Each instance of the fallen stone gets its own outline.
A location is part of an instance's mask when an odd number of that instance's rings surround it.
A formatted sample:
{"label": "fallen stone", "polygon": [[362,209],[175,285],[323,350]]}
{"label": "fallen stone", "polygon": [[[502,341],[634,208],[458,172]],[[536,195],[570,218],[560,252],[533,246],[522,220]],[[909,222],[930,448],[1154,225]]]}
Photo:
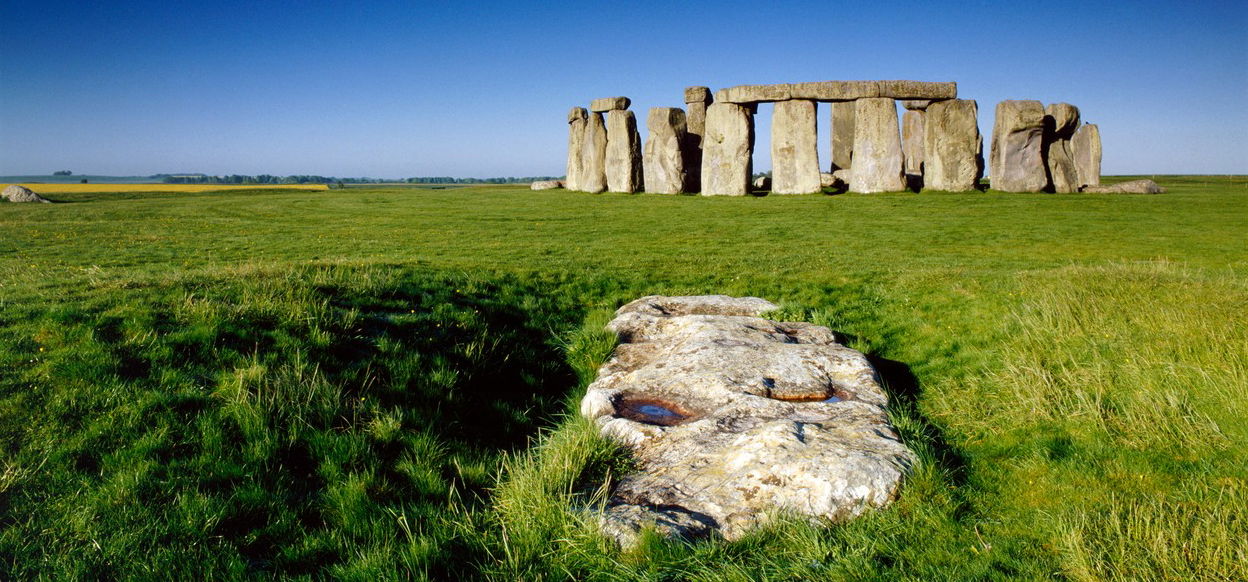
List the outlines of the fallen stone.
{"label": "fallen stone", "polygon": [[686,141],[686,119],[684,111],[678,108],[666,107],[656,107],[650,109],[647,120],[648,136],[645,145],[643,163],[643,174],[646,193],[677,194],[683,192],[687,179],[681,145]]}
{"label": "fallen stone", "polygon": [[1079,187],[1076,167],[1071,145],[1071,139],[1080,122],[1079,110],[1075,106],[1065,103],[1049,104],[1045,109],[1045,118],[1044,145],[1046,169],[1050,185],[1053,191],[1059,193],[1077,192]]}
{"label": "fallen stone", "polygon": [[585,131],[588,115],[586,109],[579,107],[574,107],[569,111],[568,120],[569,129],[568,156],[565,183],[566,188],[575,191],[580,191],[580,177],[583,167]]}
{"label": "fallen stone", "polygon": [[848,183],[844,179],[844,174],[849,173],[846,171],[841,171],[838,173],[820,173],[821,188],[829,188],[843,190],[848,188]]}
{"label": "fallen stone", "polygon": [[652,524],[663,534],[688,538],[719,536],[733,541],[784,513],[797,513],[817,522],[842,522],[891,501],[916,459],[891,426],[886,411],[888,399],[865,355],[839,344],[832,330],[807,323],[782,323],[757,317],[777,306],[757,298],[651,296],[623,306],[608,326],[622,341],[586,393],[579,410],[607,437],[630,448],[639,471],[622,477],[599,516],[603,531],[626,547],[634,544],[639,531]]}
{"label": "fallen stone", "polygon": [[855,135],[853,149],[852,175],[850,191],[862,193],[893,192],[902,191],[905,187],[903,176],[903,160],[896,107],[893,98],[869,98],[856,100],[855,125]]}
{"label": "fallen stone", "polygon": [[631,193],[641,190],[644,186],[643,177],[641,143],[634,112],[625,110],[612,110],[607,113],[607,141],[605,173],[608,191]]}
{"label": "fallen stone", "polygon": [[582,164],[582,170],[578,177],[579,183],[579,190],[592,193],[597,193],[605,191],[607,186],[605,170],[606,166],[606,157],[607,135],[605,123],[602,113],[594,112],[588,116],[585,128],[585,137],[583,143]]}
{"label": "fallen stone", "polygon": [[956,192],[976,190],[983,171],[982,138],[978,128],[978,113],[976,100],[958,100],[936,101],[927,110],[925,116],[924,189]]}
{"label": "fallen stone", "polygon": [[831,143],[832,171],[842,170],[851,168],[855,127],[856,104],[852,101],[846,102],[834,102],[830,103],[831,115]]}
{"label": "fallen stone", "polygon": [[1129,181],[1107,186],[1088,186],[1083,189],[1084,192],[1093,193],[1126,193],[1149,194],[1163,193],[1167,191],[1150,179],[1137,180]]}
{"label": "fallen stone", "polygon": [[924,111],[907,109],[902,118],[902,132],[903,168],[906,183],[909,188],[917,191],[923,184],[925,135],[924,124],[925,115]]}
{"label": "fallen stone", "polygon": [[772,194],[806,194],[820,191],[816,102],[807,100],[789,100],[775,103],[772,124]]}
{"label": "fallen stone", "polygon": [[998,103],[996,108],[990,155],[991,188],[1006,192],[1042,192],[1048,184],[1046,168],[1043,155],[1044,107],[1038,100],[1008,100]]}
{"label": "fallen stone", "polygon": [[1085,124],[1075,131],[1071,144],[1080,191],[1089,186],[1100,186],[1100,180],[1102,153],[1101,139],[1098,126],[1094,124]]}
{"label": "fallen stone", "polygon": [[531,183],[531,190],[538,191],[556,189],[564,187],[564,182],[556,180],[549,180],[547,181],[535,181]]}
{"label": "fallen stone", "polygon": [[702,151],[703,155],[701,174],[702,181],[700,190],[702,195],[730,195],[743,196],[749,194],[752,170],[753,120],[747,108],[737,104],[716,102],[708,107]]}
{"label": "fallen stone", "polygon": [[771,178],[766,176],[759,176],[754,179],[752,183],[753,189],[757,191],[767,191],[771,190],[772,184]]}
{"label": "fallen stone", "polygon": [[51,203],[50,201],[42,197],[26,187],[15,184],[6,187],[0,194],[0,198],[6,199],[10,202],[19,203]]}
{"label": "fallen stone", "polygon": [[631,103],[630,99],[626,97],[610,97],[594,99],[591,103],[590,111],[593,112],[603,113],[615,110],[627,110]]}

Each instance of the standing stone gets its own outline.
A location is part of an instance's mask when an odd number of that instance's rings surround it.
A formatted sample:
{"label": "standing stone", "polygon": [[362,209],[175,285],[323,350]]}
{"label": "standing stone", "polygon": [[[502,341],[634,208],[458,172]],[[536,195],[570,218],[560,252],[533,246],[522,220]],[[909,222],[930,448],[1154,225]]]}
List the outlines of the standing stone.
{"label": "standing stone", "polygon": [[1086,187],[1100,185],[1101,162],[1102,156],[1102,145],[1098,126],[1094,124],[1085,124],[1076,131],[1071,143],[1078,181],[1079,189],[1082,190]]}
{"label": "standing stone", "polygon": [[580,175],[582,171],[585,135],[585,130],[588,114],[585,108],[573,107],[568,114],[569,136],[568,156],[566,174],[564,183],[567,190],[580,191]]}
{"label": "standing stone", "polygon": [[701,177],[701,195],[726,195],[743,196],[749,194],[752,164],[753,119],[747,107],[729,103],[714,103],[707,108]]}
{"label": "standing stone", "polygon": [[895,101],[890,98],[865,98],[856,101],[855,126],[850,191],[862,193],[889,192],[902,191],[905,186],[903,179],[903,159]]}
{"label": "standing stone", "polygon": [[772,125],[772,194],[803,194],[821,192],[820,169],[818,160],[817,107],[813,100],[789,100],[775,102]]}
{"label": "standing stone", "polygon": [[925,119],[924,190],[967,191],[976,189],[983,170],[982,147],[982,138],[978,128],[976,100],[950,100],[933,103],[927,110]]}
{"label": "standing stone", "polygon": [[607,137],[605,173],[608,191],[630,193],[640,191],[643,186],[641,147],[640,137],[637,130],[635,117],[632,111],[622,110],[612,110],[607,113]]}
{"label": "standing stone", "polygon": [[585,128],[585,137],[583,141],[582,171],[578,177],[580,190],[591,193],[597,193],[605,191],[607,186],[605,171],[607,138],[606,128],[602,113],[594,112],[588,116]]}
{"label": "standing stone", "polygon": [[683,191],[687,179],[682,150],[682,145],[686,139],[686,115],[682,109],[669,107],[656,107],[650,109],[647,121],[648,136],[644,147],[644,175],[645,191],[650,193],[677,194]]}
{"label": "standing stone", "polygon": [[916,191],[922,187],[924,170],[925,126],[925,112],[921,110],[908,110],[903,114],[902,133],[902,139],[905,180],[908,187]]}
{"label": "standing stone", "polygon": [[712,101],[711,93],[708,87],[700,86],[694,86],[685,88],[684,95],[684,100],[686,104],[686,135],[681,147],[686,171],[686,183],[684,187],[684,192],[699,192],[701,184],[701,171],[706,113],[707,108]]}
{"label": "standing stone", "polygon": [[996,190],[1007,192],[1042,192],[1047,186],[1047,176],[1043,154],[1044,106],[1037,100],[1007,100],[999,103],[996,108],[990,155],[991,187]]}
{"label": "standing stone", "polygon": [[1071,146],[1071,139],[1080,122],[1080,112],[1075,106],[1065,103],[1057,103],[1046,106],[1045,115],[1044,149],[1046,168],[1053,191],[1059,193],[1068,193],[1077,192],[1079,188],[1078,178]]}
{"label": "standing stone", "polygon": [[856,106],[854,101],[831,102],[831,155],[832,159],[831,172],[851,168],[855,127],[855,118]]}

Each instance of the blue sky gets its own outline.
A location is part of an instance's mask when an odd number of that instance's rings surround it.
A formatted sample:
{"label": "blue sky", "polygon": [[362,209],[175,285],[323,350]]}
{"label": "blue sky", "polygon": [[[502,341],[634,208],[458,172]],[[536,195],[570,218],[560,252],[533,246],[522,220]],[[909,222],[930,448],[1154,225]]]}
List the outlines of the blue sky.
{"label": "blue sky", "polygon": [[[1248,13],[1242,2],[886,2],[562,3],[276,2],[76,2],[0,0],[4,44],[0,51],[0,174],[48,173],[56,170],[119,175],[185,171],[391,177],[427,175],[498,176],[562,175],[566,152],[566,111],[600,96],[629,95],[641,125],[650,106],[681,106],[683,87],[848,79],[957,80],[960,97],[979,101],[981,133],[991,134],[993,106],[1003,98],[1075,103],[1104,136],[1104,173],[1248,173]],[[769,168],[769,107],[760,111],[756,168]],[[822,164],[827,164],[827,106],[820,109]]]}

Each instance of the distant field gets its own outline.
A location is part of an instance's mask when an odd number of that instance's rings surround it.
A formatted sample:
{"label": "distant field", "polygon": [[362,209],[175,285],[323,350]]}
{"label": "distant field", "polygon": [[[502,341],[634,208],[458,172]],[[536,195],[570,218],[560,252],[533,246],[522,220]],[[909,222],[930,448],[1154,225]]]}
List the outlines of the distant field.
{"label": "distant field", "polygon": [[[122,184],[76,183],[22,183],[22,185],[39,194],[70,193],[119,193],[142,192],[200,192],[242,190],[327,190],[328,186],[324,184],[176,184],[154,183]],[[9,184],[0,184],[1,189]]]}
{"label": "distant field", "polygon": [[[374,187],[318,192],[242,189],[217,192],[53,192],[54,204],[0,206],[0,580],[154,579],[529,580],[1246,580],[1248,564],[1248,176],[1158,176],[1161,195],[968,193],[715,197],[534,192],[524,185],[422,190]],[[736,543],[649,540],[623,553],[602,540],[577,506],[595,501],[594,486],[628,469],[628,462],[575,414],[575,402],[614,342],[601,328],[616,307],[643,294],[754,294],[782,304],[781,317],[829,325],[870,356],[892,395],[892,418],[921,459],[892,507],[826,528],[787,520]]]}

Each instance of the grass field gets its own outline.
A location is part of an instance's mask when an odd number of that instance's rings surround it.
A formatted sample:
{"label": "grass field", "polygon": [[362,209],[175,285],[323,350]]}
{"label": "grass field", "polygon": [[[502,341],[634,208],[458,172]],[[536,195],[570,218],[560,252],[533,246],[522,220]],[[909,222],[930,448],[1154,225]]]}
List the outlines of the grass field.
{"label": "grass field", "polygon": [[[1164,195],[910,194],[721,198],[533,192],[522,186],[411,190],[49,193],[52,205],[0,204],[0,579],[136,579],[853,580],[904,579],[1243,580],[1248,572],[1248,177],[1159,177]],[[630,553],[614,550],[570,506],[593,501],[587,487],[626,470],[626,460],[570,411],[613,341],[600,328],[622,302],[652,293],[759,295],[784,305],[783,316],[830,325],[871,356],[893,396],[893,419],[922,460],[894,505],[848,524],[822,528],[784,521],[736,543],[648,540]]]}
{"label": "grass field", "polygon": [[[100,193],[168,192],[205,192],[239,190],[252,191],[259,189],[299,190],[312,191],[328,190],[328,186],[324,184],[268,184],[264,185],[226,184],[175,184],[153,183],[116,184],[68,183],[22,183],[21,185],[39,194]],[[0,184],[1,189],[9,184]]]}

